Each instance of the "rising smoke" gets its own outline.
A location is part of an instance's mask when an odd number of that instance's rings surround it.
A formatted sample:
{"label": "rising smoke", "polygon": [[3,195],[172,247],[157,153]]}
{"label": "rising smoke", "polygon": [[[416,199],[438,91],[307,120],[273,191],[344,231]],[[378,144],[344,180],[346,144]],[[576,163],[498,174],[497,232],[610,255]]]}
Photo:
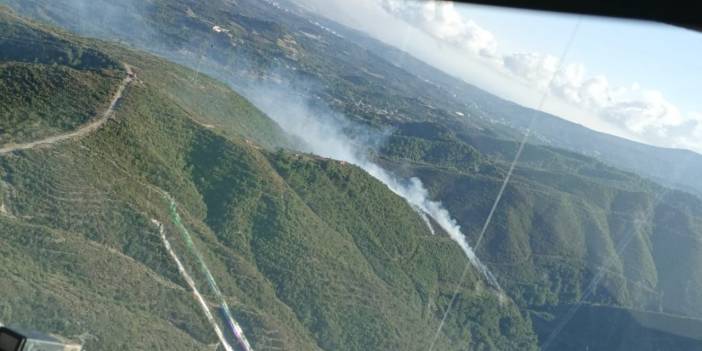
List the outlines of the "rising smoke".
{"label": "rising smoke", "polygon": [[359,166],[369,174],[383,183],[392,191],[406,200],[408,204],[418,212],[432,233],[435,232],[427,216],[434,220],[461,248],[473,266],[480,271],[490,285],[499,290],[498,282],[488,269],[479,259],[469,244],[459,225],[442,203],[431,199],[421,180],[416,177],[403,179],[384,169],[369,158],[369,145],[378,145],[385,132],[376,132],[353,123],[338,114],[311,107],[301,96],[289,94],[290,89],[260,85],[243,92],[252,102],[274,120],[287,132],[303,141],[302,151],[310,152],[320,156],[343,161]]}
{"label": "rising smoke", "polygon": [[[237,57],[237,66],[224,65],[208,58],[201,49],[202,43],[182,43],[179,49],[164,47],[160,41],[158,31],[151,27],[146,15],[154,4],[137,0],[124,0],[116,3],[105,0],[56,0],[62,6],[73,9],[76,14],[55,13],[54,21],[61,23],[80,34],[108,39],[117,39],[160,55],[228,82],[273,119],[286,131],[303,142],[299,147],[304,151],[355,164],[386,185],[392,191],[406,200],[411,207],[416,210],[431,232],[435,233],[428,216],[459,245],[473,266],[483,274],[489,284],[499,290],[499,285],[494,277],[473,251],[459,225],[440,202],[431,200],[426,189],[419,178],[403,179],[384,169],[368,157],[370,150],[382,141],[388,131],[375,131],[350,122],[343,116],[325,109],[311,108],[310,99],[299,94],[300,86],[298,77],[290,76],[290,70],[272,68],[267,74],[277,76],[284,81],[296,81],[295,86],[280,84],[274,86],[258,81],[242,82],[226,72],[233,72],[247,66],[247,57]],[[317,87],[306,87],[314,91]]]}

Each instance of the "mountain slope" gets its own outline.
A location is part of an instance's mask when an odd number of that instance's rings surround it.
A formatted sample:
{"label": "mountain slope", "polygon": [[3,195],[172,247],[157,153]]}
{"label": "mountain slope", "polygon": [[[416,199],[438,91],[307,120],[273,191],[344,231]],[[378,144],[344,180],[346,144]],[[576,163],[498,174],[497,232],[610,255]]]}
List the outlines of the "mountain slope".
{"label": "mountain slope", "polygon": [[[523,107],[495,96],[414,58],[406,53],[356,31],[306,12],[286,2],[284,7],[276,2],[243,0],[238,2],[216,1],[200,4],[182,0],[149,2],[125,1],[116,4],[105,1],[94,1],[81,6],[65,1],[48,2],[40,0],[1,0],[27,15],[57,24],[74,31],[103,38],[122,40],[172,59],[223,77],[233,85],[244,88],[251,79],[266,82],[292,81],[292,86],[312,100],[318,99],[350,118],[374,125],[401,125],[407,122],[438,121],[455,129],[466,130],[465,141],[472,143],[471,137],[492,138],[498,141],[519,137],[520,131],[531,125],[534,142],[584,154],[620,168],[632,171],[662,184],[699,195],[702,191],[698,175],[702,170],[702,156],[692,151],[655,147],[600,133],[549,114]],[[225,32],[212,32],[213,25],[219,25]],[[75,21],[76,12],[83,17],[81,21]]]}
{"label": "mountain slope", "polygon": [[[458,247],[446,237],[431,235],[413,209],[391,191],[358,168],[334,161],[265,148],[287,140],[274,123],[235,93],[208,77],[153,57],[108,44],[78,39],[64,33],[52,33],[3,11],[2,22],[20,23],[26,31],[42,33],[46,42],[67,43],[99,52],[132,69],[135,76],[116,105],[113,118],[91,133],[53,144],[0,154],[0,251],[0,274],[11,283],[0,285],[0,321],[83,339],[86,349],[116,350],[133,349],[203,350],[216,348],[217,337],[163,243],[153,219],[163,224],[164,233],[213,312],[222,308],[203,271],[199,270],[198,257],[181,234],[186,229],[254,349],[321,350],[353,350],[424,349],[437,327],[466,259]],[[461,287],[457,305],[437,346],[443,350],[475,349],[498,350],[535,350],[535,338],[529,322],[512,303],[504,303],[472,273]],[[175,208],[165,194],[173,197]]]}
{"label": "mountain slope", "polygon": [[[421,177],[434,198],[442,200],[475,243],[518,147],[519,130],[505,125],[511,119],[528,120],[530,110],[510,109],[490,95],[456,81],[438,84],[427,80],[413,68],[400,69],[376,49],[368,49],[349,40],[308,14],[292,13],[266,2],[242,0],[201,3],[175,1],[121,2],[110,7],[135,15],[117,19],[114,27],[90,21],[78,27],[62,9],[66,2],[24,1],[16,7],[72,29],[114,39],[118,38],[207,71],[250,94],[250,84],[280,85],[311,102],[308,113],[338,112],[357,122],[394,132],[375,155],[380,163],[402,175]],[[683,324],[700,317],[700,200],[695,196],[667,189],[632,173],[616,169],[592,157],[546,145],[544,140],[527,146],[477,254],[487,262],[523,314],[537,321],[542,317],[570,326],[568,306],[581,301],[587,305],[603,305],[633,314],[638,309],[675,314]],[[298,218],[318,218],[331,231],[360,247],[354,259],[364,256],[370,270],[388,284],[415,282],[421,297],[438,288],[428,283],[425,274],[408,267],[389,275],[374,257],[385,257],[385,251],[364,251],[368,248],[388,249],[382,242],[353,236],[368,232],[368,225],[348,224],[335,208],[367,214],[349,205],[360,198],[336,193],[326,198],[305,183],[329,189],[344,188],[280,154],[280,160],[264,156],[274,170],[296,194],[295,207],[305,205],[311,212],[294,212]],[[258,206],[260,199],[277,211],[287,206],[260,195],[258,182],[223,176],[232,170],[215,162],[213,172],[200,172],[194,180],[199,193],[214,197],[207,201],[208,225],[217,235],[234,236],[232,224],[250,226],[246,218],[254,212],[238,207],[236,194],[251,195],[242,206]],[[175,84],[160,85],[192,116],[201,107],[183,105],[191,92],[179,94],[176,87],[197,80],[198,74],[192,72],[173,76]],[[456,343],[467,324],[476,327],[473,334],[484,334],[479,323],[463,317],[481,315],[467,306],[469,313],[449,314],[453,325],[445,331]],[[307,325],[320,318],[315,312],[326,312],[334,299],[319,295],[314,309],[298,317]],[[325,336],[334,335],[355,346],[361,333],[350,331],[336,333],[340,324],[325,327]],[[474,101],[457,100],[446,85],[468,90]],[[276,219],[257,228],[274,225],[280,228],[297,225],[291,218],[265,217]],[[404,345],[389,338],[372,344],[379,347]],[[610,316],[607,308],[590,310],[604,320]],[[497,323],[486,313],[487,326],[510,326],[509,322]],[[548,328],[537,328],[542,343],[550,337]],[[380,324],[402,329],[399,324],[382,322],[378,315],[368,315]],[[296,164],[301,174],[287,173],[285,164]],[[300,287],[286,281],[281,286],[291,286],[289,294],[299,294]],[[220,184],[210,184],[208,174],[221,175]],[[417,317],[403,309],[397,309],[408,321]],[[675,341],[675,333],[654,334]],[[637,333],[622,344],[636,343]],[[618,318],[619,323],[631,323],[632,318]],[[393,242],[400,253],[405,243]],[[376,286],[371,279],[364,275],[363,282]],[[235,194],[226,184],[238,184]],[[224,32],[213,31],[213,25],[220,25]],[[466,118],[458,118],[455,111],[463,111]],[[243,165],[227,158],[226,164]],[[275,262],[274,258],[266,257],[264,263]],[[347,197],[346,203],[333,200]],[[315,282],[305,275],[305,282]]]}
{"label": "mountain slope", "polygon": [[[0,79],[3,83],[0,87],[0,144],[24,142],[59,132],[71,130],[95,117],[99,111],[106,108],[105,103],[118,87],[123,71],[115,61],[94,50],[83,50],[81,46],[48,38],[45,34],[27,30],[23,23],[14,23],[6,13],[0,13],[0,30],[3,34],[0,38]],[[59,90],[63,94],[54,94]],[[39,50],[42,45],[45,49]]]}

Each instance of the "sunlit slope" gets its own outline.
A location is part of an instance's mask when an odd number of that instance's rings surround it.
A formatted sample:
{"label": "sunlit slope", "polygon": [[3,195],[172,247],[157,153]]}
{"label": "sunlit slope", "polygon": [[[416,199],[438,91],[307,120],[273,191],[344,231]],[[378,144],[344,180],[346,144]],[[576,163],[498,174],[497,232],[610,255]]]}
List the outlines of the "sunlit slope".
{"label": "sunlit slope", "polygon": [[226,135],[236,135],[257,140],[261,144],[267,147],[286,145],[290,142],[277,126],[247,101],[243,99],[224,84],[199,73],[151,56],[136,55],[119,47],[70,36],[55,28],[42,27],[38,29],[36,24],[18,16],[6,7],[0,5],[0,113],[0,145],[31,141],[73,130],[89,121],[97,118],[107,108],[114,93],[125,74],[122,63],[129,59],[138,60],[139,66],[134,68],[142,83],[146,82],[169,98],[202,126]]}
{"label": "sunlit slope", "polygon": [[124,73],[119,64],[102,53],[33,29],[14,16],[4,11],[0,11],[0,81],[0,144],[25,142],[53,134],[71,130],[96,117],[101,109],[106,108]]}
{"label": "sunlit slope", "polygon": [[[88,333],[96,337],[87,341],[89,347],[107,350],[122,350],[129,347],[123,340],[133,340],[138,348],[157,348],[175,350],[207,349],[205,345],[214,343],[216,338],[159,240],[157,229],[149,220],[155,218],[166,224],[166,231],[187,263],[187,251],[178,238],[176,229],[169,220],[168,204],[151,184],[170,192],[179,200],[187,226],[196,234],[203,251],[210,255],[209,244],[215,252],[221,244],[201,242],[211,238],[211,232],[188,211],[199,215],[204,211],[183,159],[190,145],[187,140],[201,128],[163,98],[143,87],[132,87],[117,114],[118,121],[77,142],[58,145],[51,148],[23,152],[2,159],[4,213],[1,217],[4,249],[17,254],[3,257],[3,275],[11,275],[17,283],[3,286],[5,296],[3,321],[73,336]],[[295,340],[307,335],[289,314],[280,322],[274,312],[262,311],[246,300],[262,298],[262,306],[286,312],[256,269],[230,252],[224,251],[211,260],[211,265],[232,305],[240,313],[250,313],[253,340],[263,341],[256,334],[278,330],[291,349],[314,349],[311,344]],[[250,294],[242,293],[231,273],[255,287]],[[190,259],[187,265],[198,279],[201,291],[207,291],[204,279]],[[45,233],[60,232],[64,238],[55,239]],[[217,299],[209,295],[214,308]]]}
{"label": "sunlit slope", "polygon": [[[462,253],[449,238],[430,236],[417,215],[398,197],[358,168],[334,161],[284,153],[243,155],[216,139],[197,149],[192,161],[197,163],[194,179],[207,207],[206,222],[225,245],[253,261],[272,283],[278,297],[291,309],[324,349],[376,350],[425,349],[437,326],[441,311],[445,307],[466,262]],[[472,345],[500,349],[528,349],[533,346],[529,327],[512,304],[500,305],[499,299],[472,276],[465,284],[446,332],[449,338],[440,338],[441,349],[462,349]],[[220,156],[216,159],[207,159],[203,154],[214,151]]]}
{"label": "sunlit slope", "polygon": [[[216,81],[161,60],[97,42],[76,43],[104,52],[116,62],[128,64],[137,76],[118,103],[113,120],[81,138],[0,156],[0,274],[7,283],[0,285],[0,321],[82,339],[87,349],[114,350],[134,349],[211,350],[218,340],[162,242],[152,218],[164,224],[165,232],[214,311],[219,305],[178,232],[164,192],[174,197],[178,212],[254,349],[318,350],[423,350],[428,347],[466,261],[458,247],[444,236],[431,236],[416,213],[392,192],[358,168],[337,162],[265,149],[273,143],[287,140],[273,123],[244,100]],[[535,348],[535,338],[530,325],[510,301],[501,301],[472,272],[464,283],[436,349],[526,350]],[[53,34],[47,39],[77,40],[64,34]]]}
{"label": "sunlit slope", "polygon": [[[7,1],[20,10],[75,30],[110,38],[119,38],[139,46],[160,45],[148,48],[178,58],[192,66],[215,70],[234,83],[244,85],[247,80],[276,81],[277,75],[304,82],[295,93],[312,95],[352,120],[359,120],[395,131],[378,156],[394,160],[400,172],[407,162],[419,170],[406,175],[420,174],[423,181],[433,186],[433,197],[447,203],[465,230],[475,231],[481,228],[519,145],[508,137],[520,138],[517,131],[494,121],[529,120],[531,112],[508,104],[424,66],[409,58],[405,70],[392,63],[393,51],[385,46],[346,29],[344,39],[314,24],[315,18],[287,12],[261,1],[191,3],[186,1],[123,2],[114,6],[114,12],[134,15],[109,18],[111,28],[89,21],[82,28],[71,21],[64,2],[32,1]],[[698,200],[678,192],[670,192],[637,176],[613,168],[590,157],[550,147],[527,145],[517,170],[516,184],[511,185],[482,246],[481,254],[502,267],[505,279],[521,282],[513,285],[515,299],[531,307],[577,301],[597,274],[604,275],[603,283],[612,284],[596,295],[595,301],[702,316],[702,282],[700,278],[699,216],[694,209]],[[660,165],[647,159],[626,158],[639,165]],[[214,23],[231,32],[212,31]],[[440,84],[422,80],[422,76],[445,82]],[[617,147],[599,153],[614,156]],[[145,33],[128,30],[132,27],[149,29]],[[459,118],[454,111],[464,111],[465,118]],[[452,91],[467,99],[452,98]],[[649,155],[645,147],[636,155]],[[619,166],[628,164],[609,158]],[[321,89],[305,89],[318,84]],[[385,49],[386,55],[374,56]],[[609,144],[589,141],[600,146]]]}

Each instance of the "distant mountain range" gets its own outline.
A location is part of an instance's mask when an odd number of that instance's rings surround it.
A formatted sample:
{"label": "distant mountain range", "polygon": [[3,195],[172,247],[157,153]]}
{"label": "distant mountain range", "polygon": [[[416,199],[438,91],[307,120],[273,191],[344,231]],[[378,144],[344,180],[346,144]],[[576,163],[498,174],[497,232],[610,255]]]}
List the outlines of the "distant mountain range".
{"label": "distant mountain range", "polygon": [[399,66],[433,84],[435,89],[465,104],[472,114],[507,124],[519,130],[531,127],[533,136],[530,141],[569,150],[601,160],[615,167],[635,172],[665,185],[696,194],[702,194],[702,181],[699,176],[702,172],[702,155],[689,150],[665,148],[648,145],[592,130],[581,125],[550,114],[525,107],[498,97],[467,83],[413,57],[407,53],[371,38],[364,34],[339,25],[327,20],[325,24],[384,59]]}

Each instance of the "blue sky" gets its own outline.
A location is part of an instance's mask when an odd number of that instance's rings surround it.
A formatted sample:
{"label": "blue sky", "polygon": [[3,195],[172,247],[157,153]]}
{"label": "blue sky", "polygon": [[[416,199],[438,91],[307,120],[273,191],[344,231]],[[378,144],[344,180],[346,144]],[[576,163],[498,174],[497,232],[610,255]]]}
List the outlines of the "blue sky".
{"label": "blue sky", "polygon": [[547,13],[464,4],[457,6],[458,10],[490,31],[500,40],[500,48],[506,52],[523,51],[538,51],[556,54],[561,52],[578,18],[582,19],[566,61],[583,62],[592,73],[606,75],[615,85],[626,85],[637,82],[643,86],[659,89],[684,110],[702,111],[702,101],[699,94],[702,71],[702,34],[682,28],[661,24],[629,20]]}
{"label": "blue sky", "polygon": [[[702,153],[702,99],[698,99],[698,82],[702,74],[702,33],[656,23],[530,11],[433,1],[377,0],[295,0],[309,9],[338,22],[366,33],[448,73],[504,98],[532,108],[536,108],[599,131],[658,146],[690,149]],[[563,60],[561,56],[569,40],[574,35],[573,40]],[[544,95],[548,97],[543,105],[539,103]]]}

